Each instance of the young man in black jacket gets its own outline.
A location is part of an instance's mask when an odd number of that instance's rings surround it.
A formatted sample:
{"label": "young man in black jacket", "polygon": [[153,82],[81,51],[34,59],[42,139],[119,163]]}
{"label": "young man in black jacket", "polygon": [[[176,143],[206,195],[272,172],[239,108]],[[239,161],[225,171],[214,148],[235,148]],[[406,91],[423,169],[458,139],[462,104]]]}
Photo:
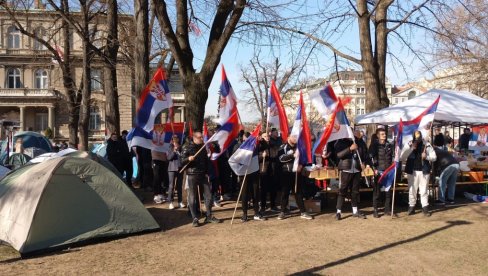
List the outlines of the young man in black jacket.
{"label": "young man in black jacket", "polygon": [[[392,164],[394,151],[392,145],[387,141],[386,130],[380,128],[376,130],[376,135],[378,139],[371,144],[369,150],[369,155],[372,160],[374,169],[377,176],[373,185],[373,203],[374,211],[373,215],[375,218],[379,218],[378,209],[378,203],[381,192],[381,188],[378,182],[379,179],[385,170]],[[392,188],[386,193],[385,200],[385,204],[384,211],[385,215],[391,215],[391,208]]]}
{"label": "young man in black jacket", "polygon": [[[313,219],[312,216],[305,212],[305,208],[304,203],[302,192],[302,186],[301,165],[298,165],[297,172],[293,171],[294,162],[297,155],[297,136],[290,136],[287,143],[281,146],[278,155],[282,166],[281,183],[281,193],[282,191],[281,200],[281,211],[278,217],[279,220],[285,219],[287,211],[288,201],[291,189],[295,189],[295,178],[299,182],[296,184],[295,199],[298,207],[301,213],[301,218],[306,219]],[[296,175],[298,172],[298,177]]]}
{"label": "young man in black jacket", "polygon": [[204,199],[205,199],[206,213],[205,223],[219,223],[222,221],[212,216],[212,200],[211,187],[207,180],[207,175],[210,162],[205,149],[197,153],[203,145],[203,136],[201,132],[193,132],[193,141],[183,149],[182,158],[182,164],[184,167],[187,163],[186,171],[188,180],[189,190],[188,203],[193,220],[193,226],[198,228],[199,224],[196,208],[197,203],[198,205],[197,192],[198,190],[197,185],[203,189]]}
{"label": "young man in black jacket", "polygon": [[334,148],[339,160],[338,168],[340,171],[340,187],[338,195],[336,209],[337,207],[336,219],[341,221],[341,216],[342,206],[348,189],[351,188],[351,200],[353,212],[353,216],[359,218],[366,218],[365,215],[358,211],[357,202],[358,202],[360,181],[361,177],[361,171],[365,168],[365,164],[360,162],[366,162],[367,158],[367,150],[366,145],[360,137],[360,131],[354,131],[355,139],[354,141],[348,138],[341,139],[336,142]]}

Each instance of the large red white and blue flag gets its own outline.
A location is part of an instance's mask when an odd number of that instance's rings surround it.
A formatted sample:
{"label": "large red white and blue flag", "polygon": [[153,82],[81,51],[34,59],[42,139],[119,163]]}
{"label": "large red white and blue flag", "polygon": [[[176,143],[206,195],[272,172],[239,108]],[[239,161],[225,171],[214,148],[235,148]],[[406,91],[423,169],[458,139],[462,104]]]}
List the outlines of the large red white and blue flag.
{"label": "large red white and blue flag", "polygon": [[136,125],[148,132],[153,130],[155,119],[160,112],[173,106],[173,102],[171,96],[168,86],[166,74],[163,68],[159,67],[156,71],[152,79],[143,91],[139,100],[139,106],[136,115]]}
{"label": "large red white and blue flag", "polygon": [[403,147],[403,123],[400,117],[399,125],[395,126],[396,130],[395,153],[394,162],[383,172],[378,181],[378,183],[382,190],[389,191],[394,182],[396,176],[396,172],[399,165],[401,151]]}
{"label": "large red white and blue flag", "polygon": [[167,123],[165,124],[155,124],[152,131],[148,132],[140,127],[135,127],[128,133],[127,138],[127,142],[129,147],[138,146],[146,148],[152,150],[162,152],[167,152],[172,138],[174,134],[178,135],[181,141],[183,141],[184,130],[185,126],[184,123]]}
{"label": "large red white and blue flag", "polygon": [[310,131],[306,115],[306,110],[303,101],[303,96],[300,90],[300,96],[298,108],[296,117],[290,136],[297,136],[297,146],[298,156],[295,160],[293,170],[296,172],[298,165],[306,165],[312,163],[311,138]]}
{"label": "large red white and blue flag", "polygon": [[223,125],[234,112],[237,112],[237,98],[231,85],[228,79],[223,64],[222,67],[222,79],[219,92],[220,93],[219,112],[218,124]]}
{"label": "large red white and blue flag", "polygon": [[354,139],[354,135],[351,128],[345,112],[343,104],[341,99],[337,99],[337,104],[335,104],[335,108],[330,116],[327,121],[327,123],[321,136],[314,145],[313,150],[314,154],[322,154],[324,148],[328,142],[334,141],[340,139],[347,138]]}
{"label": "large red white and blue flag", "polygon": [[422,137],[425,139],[430,136],[431,126],[434,119],[435,113],[437,109],[438,104],[440,100],[440,96],[438,96],[436,100],[425,110],[418,116],[412,120],[403,122],[403,131],[402,144],[405,145],[413,139],[413,133],[418,130],[422,133]]}
{"label": "large red white and blue flag", "polygon": [[208,142],[215,142],[219,145],[220,151],[219,153],[213,153],[211,157],[212,160],[216,160],[218,157],[229,149],[229,147],[233,145],[239,133],[240,128],[239,123],[237,109],[228,119],[228,120],[221,125],[221,126],[213,136],[209,138]]}
{"label": "large red white and blue flag", "polygon": [[285,110],[283,106],[281,98],[280,93],[277,88],[274,80],[272,80],[271,85],[270,92],[268,96],[267,107],[267,122],[271,125],[280,129],[283,142],[286,142],[287,140],[289,129],[288,121]]}
{"label": "large red white and blue flag", "polygon": [[259,123],[251,134],[241,145],[229,159],[229,165],[236,175],[241,176],[247,174],[253,173],[259,170],[259,164],[257,146],[259,141],[258,138],[261,130],[261,126]]}
{"label": "large red white and blue flag", "polygon": [[310,91],[309,96],[310,100],[320,115],[326,120],[328,120],[330,115],[332,114],[337,107],[338,103],[339,103],[338,98],[335,93],[331,85],[327,84],[323,89],[319,89]]}

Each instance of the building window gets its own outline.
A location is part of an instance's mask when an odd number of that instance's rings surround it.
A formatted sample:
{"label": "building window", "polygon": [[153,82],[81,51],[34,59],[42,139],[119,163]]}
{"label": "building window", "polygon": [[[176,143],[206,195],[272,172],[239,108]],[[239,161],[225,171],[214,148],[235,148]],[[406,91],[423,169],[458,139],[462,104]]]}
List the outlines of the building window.
{"label": "building window", "polygon": [[416,96],[416,92],[414,91],[410,91],[408,94],[408,98],[409,100],[415,97]]}
{"label": "building window", "polygon": [[99,108],[95,106],[91,106],[90,109],[89,130],[100,130],[101,128],[101,117]]}
{"label": "building window", "polygon": [[102,86],[101,77],[102,79],[101,73],[101,69],[92,69],[91,72],[91,90],[94,91],[98,90],[102,90]]}
{"label": "building window", "polygon": [[35,88],[40,89],[47,89],[48,87],[48,74],[47,70],[43,69],[39,69],[35,71]]}
{"label": "building window", "polygon": [[[34,34],[37,38],[43,39],[45,42],[47,39],[46,32],[44,28],[42,27],[37,27],[39,28],[35,29]],[[32,39],[34,40],[34,50],[46,50],[47,48],[40,42],[36,39]]]}
{"label": "building window", "polygon": [[361,115],[364,115],[365,113],[365,109],[361,109]]}
{"label": "building window", "polygon": [[90,38],[93,45],[94,46],[98,48],[101,48],[103,44],[102,38],[102,34],[101,31],[94,28],[90,30]]}
{"label": "building window", "polygon": [[11,68],[7,70],[7,88],[21,88],[22,86],[20,76],[21,78],[20,71],[20,70],[16,68]]}
{"label": "building window", "polygon": [[7,31],[8,36],[7,41],[7,48],[12,49],[16,49],[20,48],[20,37],[21,37],[19,29],[18,29],[14,26],[10,26]]}
{"label": "building window", "polygon": [[35,131],[43,131],[47,129],[48,127],[48,113],[36,113],[35,122]]}
{"label": "building window", "polygon": [[398,104],[398,98],[395,98],[394,101],[395,104]]}

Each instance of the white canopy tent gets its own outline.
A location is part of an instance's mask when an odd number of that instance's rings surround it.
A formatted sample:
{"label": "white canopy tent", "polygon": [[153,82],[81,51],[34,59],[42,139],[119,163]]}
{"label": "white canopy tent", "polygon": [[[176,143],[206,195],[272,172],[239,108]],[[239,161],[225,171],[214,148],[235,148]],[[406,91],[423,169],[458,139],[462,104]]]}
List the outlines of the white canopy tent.
{"label": "white canopy tent", "polygon": [[488,101],[471,93],[462,91],[431,89],[423,94],[414,98],[396,105],[363,115],[355,117],[355,125],[374,124],[393,125],[398,123],[401,117],[403,121],[412,120],[420,114],[435,101],[438,96],[441,96],[434,119],[436,121],[440,121],[447,124],[457,123],[474,124],[488,124]]}

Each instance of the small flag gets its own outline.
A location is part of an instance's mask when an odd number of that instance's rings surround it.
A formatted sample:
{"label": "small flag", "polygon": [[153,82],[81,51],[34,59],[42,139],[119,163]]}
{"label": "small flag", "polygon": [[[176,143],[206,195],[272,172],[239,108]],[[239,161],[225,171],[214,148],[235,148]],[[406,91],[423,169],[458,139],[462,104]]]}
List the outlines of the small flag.
{"label": "small flag", "polygon": [[243,175],[253,173],[259,170],[259,163],[258,159],[257,152],[258,139],[261,128],[261,124],[258,124],[253,132],[241,145],[236,151],[229,159],[229,165],[236,175],[242,176]]}
{"label": "small flag", "polygon": [[267,107],[267,120],[270,125],[280,128],[282,139],[286,144],[289,131],[288,121],[285,110],[283,106],[280,94],[277,88],[274,80],[272,80],[270,91],[268,96]]}

